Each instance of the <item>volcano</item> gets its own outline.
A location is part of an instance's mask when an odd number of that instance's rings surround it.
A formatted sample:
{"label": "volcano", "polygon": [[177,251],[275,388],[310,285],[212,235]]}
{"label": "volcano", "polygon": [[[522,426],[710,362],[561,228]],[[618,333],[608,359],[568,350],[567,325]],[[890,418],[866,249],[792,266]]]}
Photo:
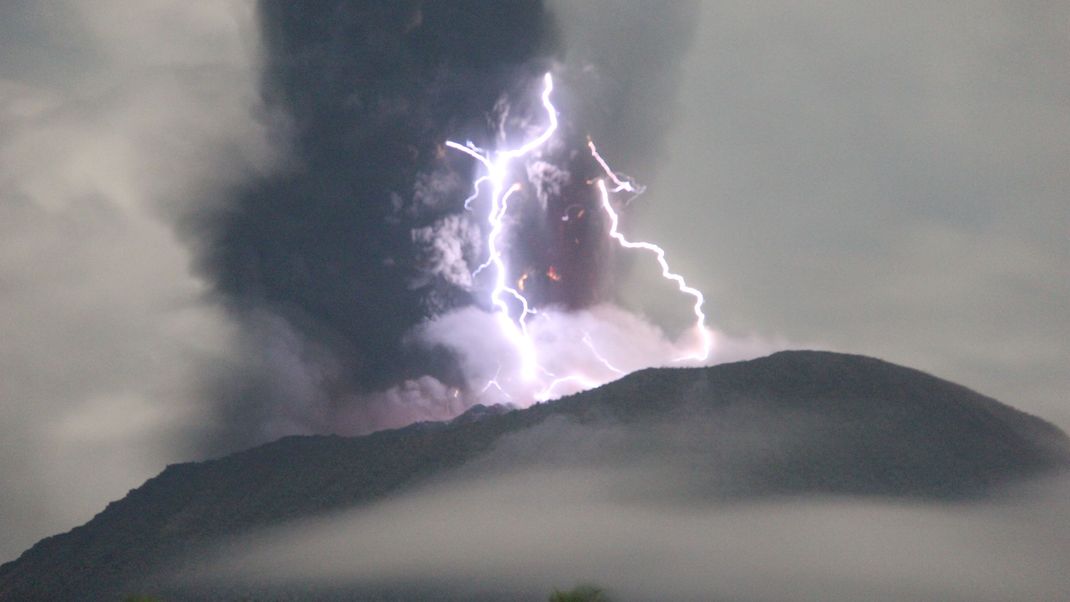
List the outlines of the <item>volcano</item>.
{"label": "volcano", "polygon": [[[372,504],[387,504],[407,491],[466,469],[477,478],[482,465],[506,471],[547,463],[581,464],[590,468],[626,465],[645,471],[652,458],[683,471],[687,478],[652,495],[728,504],[763,499],[818,495],[966,504],[989,497],[1009,483],[1070,468],[1070,439],[1054,425],[955,384],[915,370],[866,357],[814,351],[789,351],[750,361],[700,368],[666,368],[641,370],[597,389],[520,410],[478,407],[452,422],[419,424],[360,437],[295,436],[214,460],[172,465],[82,526],[39,542],[15,560],[0,567],[0,600],[112,600],[136,592],[159,593],[165,600],[205,598],[170,581],[165,569],[216,542],[265,528]],[[535,432],[540,441],[518,453],[514,443]],[[227,593],[240,600],[248,592]]]}

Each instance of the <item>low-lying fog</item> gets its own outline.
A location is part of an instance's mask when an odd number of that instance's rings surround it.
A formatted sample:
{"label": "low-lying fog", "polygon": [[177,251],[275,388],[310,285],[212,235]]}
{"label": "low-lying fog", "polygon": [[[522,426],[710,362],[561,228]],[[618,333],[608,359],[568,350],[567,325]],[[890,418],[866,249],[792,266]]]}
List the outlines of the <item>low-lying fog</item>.
{"label": "low-lying fog", "polygon": [[[673,459],[629,461],[623,433],[604,430],[586,440],[583,429],[550,424],[510,438],[495,454],[407,493],[367,507],[260,532],[227,544],[181,576],[182,584],[254,591],[276,588],[305,592],[356,588],[362,591],[432,591],[440,597],[462,599],[506,595],[514,599],[545,600],[550,591],[590,582],[606,588],[615,600],[1063,600],[1070,590],[1070,478],[1055,477],[1011,487],[983,502],[953,503],[809,496],[728,502],[695,493],[689,483],[709,477],[688,471],[719,470],[712,464],[695,465]],[[570,438],[577,455],[524,463],[523,458],[549,436]]]}

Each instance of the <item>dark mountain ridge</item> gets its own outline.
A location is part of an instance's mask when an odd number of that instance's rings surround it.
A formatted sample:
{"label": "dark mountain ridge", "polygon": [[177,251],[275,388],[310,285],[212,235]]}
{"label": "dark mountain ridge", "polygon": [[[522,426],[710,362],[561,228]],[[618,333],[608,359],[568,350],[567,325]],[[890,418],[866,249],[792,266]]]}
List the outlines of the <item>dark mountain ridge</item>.
{"label": "dark mountain ridge", "polygon": [[[414,485],[491,454],[504,438],[561,420],[584,429],[622,428],[629,439],[653,441],[663,456],[696,463],[693,494],[717,498],[750,498],[814,493],[950,500],[982,499],[1002,484],[1070,466],[1070,439],[1055,426],[965,388],[920,372],[867,357],[795,350],[755,360],[704,368],[641,370],[598,389],[517,411],[480,407],[450,423],[425,423],[355,438],[332,436],[290,437],[215,460],[172,465],[79,528],[40,541],[16,560],[0,566],[0,600],[109,599],[130,591],[155,591],[151,576],[160,567],[222,537],[385,499]],[[725,435],[730,429],[790,443],[752,446]],[[569,454],[567,439],[534,455]],[[647,448],[639,446],[630,451],[641,456]],[[716,455],[719,463],[703,463]]]}

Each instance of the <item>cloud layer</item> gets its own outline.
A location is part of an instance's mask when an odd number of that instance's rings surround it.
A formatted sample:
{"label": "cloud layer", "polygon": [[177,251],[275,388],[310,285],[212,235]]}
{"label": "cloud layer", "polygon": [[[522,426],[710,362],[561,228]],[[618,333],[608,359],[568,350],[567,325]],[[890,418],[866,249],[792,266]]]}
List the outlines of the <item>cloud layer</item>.
{"label": "cloud layer", "polygon": [[[1062,566],[1070,538],[1065,526],[1067,482],[1058,478],[1008,490],[989,502],[974,504],[898,503],[870,499],[795,497],[753,502],[715,503],[705,494],[688,497],[698,470],[706,481],[734,483],[732,456],[696,458],[675,452],[652,458],[651,450],[666,449],[667,434],[680,447],[679,429],[641,435],[612,429],[595,430],[560,421],[512,436],[487,457],[423,487],[382,504],[292,524],[229,541],[217,552],[177,571],[179,588],[222,588],[233,593],[302,591],[305,595],[343,591],[433,593],[441,599],[543,599],[552,589],[593,582],[607,588],[619,600],[802,600],[913,599],[970,600],[1053,599],[1070,586]],[[704,436],[716,436],[745,463],[750,452],[771,453],[785,444],[769,431],[754,436],[722,424]],[[562,452],[536,463],[525,460],[556,446]]]}

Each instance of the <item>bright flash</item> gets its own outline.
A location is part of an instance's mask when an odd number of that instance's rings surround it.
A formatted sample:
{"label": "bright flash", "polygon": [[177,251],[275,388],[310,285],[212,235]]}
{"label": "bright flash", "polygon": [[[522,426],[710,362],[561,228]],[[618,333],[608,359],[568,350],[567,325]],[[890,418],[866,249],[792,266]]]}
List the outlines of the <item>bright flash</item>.
{"label": "bright flash", "polygon": [[[510,199],[523,188],[519,181],[511,181],[514,161],[523,159],[545,145],[558,129],[558,115],[550,97],[555,87],[550,73],[544,75],[541,99],[548,123],[540,134],[516,148],[497,151],[486,151],[469,142],[464,145],[448,140],[444,146],[463,152],[483,165],[484,172],[473,184],[472,193],[464,202],[465,209],[471,210],[473,202],[485,194],[489,195],[489,207],[486,218],[490,228],[486,240],[487,260],[472,273],[474,277],[486,270],[491,271],[492,285],[489,298],[499,328],[516,352],[520,367],[518,377],[534,400],[548,399],[569,385],[571,390],[592,388],[625,373],[609,362],[597,349],[590,335],[584,331],[581,340],[595,358],[612,376],[595,377],[578,372],[559,376],[540,365],[535,342],[528,329],[527,319],[538,312],[523,294],[529,274],[525,272],[514,280],[501,247]],[[593,142],[588,138],[588,148],[613,185],[611,190],[603,178],[596,181],[602,207],[612,223],[608,234],[624,248],[644,250],[654,254],[661,268],[662,276],[676,284],[679,291],[694,298],[693,310],[700,341],[699,350],[673,361],[690,360],[705,361],[709,356],[712,345],[712,335],[705,325],[704,300],[702,293],[687,284],[683,277],[671,271],[662,248],[652,243],[628,241],[619,231],[619,218],[610,201],[611,192],[632,194],[626,203],[645,190],[630,178],[614,172],[597,150]],[[510,375],[502,376],[500,363],[498,371],[481,390],[485,393],[492,387],[511,399],[506,391],[512,379]],[[561,276],[556,267],[549,266],[545,276],[552,281],[561,281]],[[519,315],[514,319],[509,305],[519,309]],[[576,219],[583,218],[585,210],[581,207]],[[568,221],[567,213],[562,219]],[[515,287],[508,284],[515,281]]]}

